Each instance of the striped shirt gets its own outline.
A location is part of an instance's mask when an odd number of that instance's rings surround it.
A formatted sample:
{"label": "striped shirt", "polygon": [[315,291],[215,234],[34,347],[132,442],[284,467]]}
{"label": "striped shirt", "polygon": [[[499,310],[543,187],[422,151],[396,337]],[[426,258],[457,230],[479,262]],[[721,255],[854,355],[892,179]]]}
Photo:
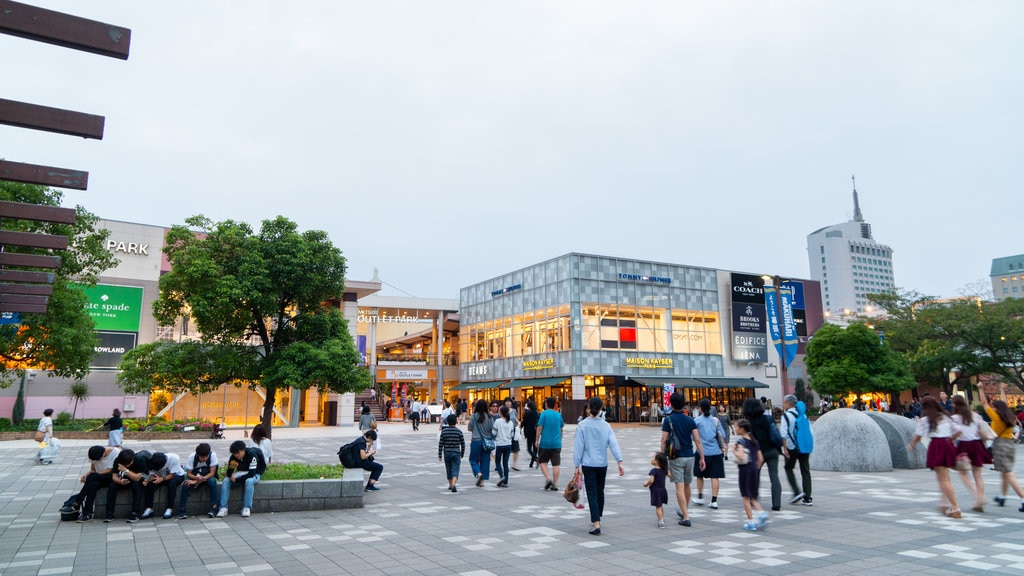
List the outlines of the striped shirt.
{"label": "striped shirt", "polygon": [[447,452],[454,453],[459,453],[461,457],[465,455],[465,445],[463,433],[457,426],[446,426],[442,428],[438,445],[438,458],[442,457],[443,453]]}

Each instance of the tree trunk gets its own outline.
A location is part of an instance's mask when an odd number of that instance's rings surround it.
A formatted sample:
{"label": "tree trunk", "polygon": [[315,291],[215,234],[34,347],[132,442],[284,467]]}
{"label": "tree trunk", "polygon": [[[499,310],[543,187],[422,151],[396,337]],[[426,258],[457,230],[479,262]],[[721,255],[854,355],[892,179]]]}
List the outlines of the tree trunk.
{"label": "tree trunk", "polygon": [[268,387],[266,390],[266,396],[261,417],[261,422],[268,437],[271,437],[271,433],[273,416],[273,410],[275,406],[277,389],[276,387]]}

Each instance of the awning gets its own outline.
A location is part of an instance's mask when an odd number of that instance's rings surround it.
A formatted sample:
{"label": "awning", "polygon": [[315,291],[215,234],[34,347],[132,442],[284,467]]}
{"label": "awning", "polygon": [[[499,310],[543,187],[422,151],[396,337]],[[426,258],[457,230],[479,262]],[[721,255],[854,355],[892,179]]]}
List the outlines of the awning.
{"label": "awning", "polygon": [[768,388],[768,385],[749,378],[702,377],[637,377],[629,376],[629,382],[636,382],[651,387],[661,387],[665,384],[674,384],[676,388]]}
{"label": "awning", "polygon": [[495,381],[471,382],[463,382],[451,387],[450,390],[471,390],[492,389],[502,387],[509,380],[497,380]]}
{"label": "awning", "polygon": [[517,379],[510,382],[508,388],[537,387],[545,387],[555,385],[572,377],[569,376],[560,376],[558,377],[550,377],[530,379]]}

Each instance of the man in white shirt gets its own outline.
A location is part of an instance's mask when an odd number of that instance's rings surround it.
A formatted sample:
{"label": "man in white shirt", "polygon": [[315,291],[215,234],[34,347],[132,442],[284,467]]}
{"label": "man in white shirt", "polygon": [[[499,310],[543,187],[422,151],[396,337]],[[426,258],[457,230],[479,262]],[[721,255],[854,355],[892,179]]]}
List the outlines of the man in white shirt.
{"label": "man in white shirt", "polygon": [[142,481],[145,499],[142,519],[151,518],[153,513],[154,492],[161,486],[166,486],[166,509],[163,515],[163,519],[171,519],[178,488],[185,478],[185,472],[178,455],[171,453],[155,452],[149,460],[149,476]]}
{"label": "man in white shirt", "polygon": [[421,403],[417,400],[414,400],[411,405],[410,410],[409,417],[412,424],[413,430],[418,430],[420,421],[420,413],[422,409]]}
{"label": "man in white shirt", "polygon": [[101,488],[108,486],[112,480],[112,472],[117,456],[122,450],[118,447],[106,447],[97,445],[90,448],[88,454],[90,465],[90,470],[79,478],[84,487],[65,502],[61,509],[61,513],[69,513],[80,508],[80,512],[77,522],[89,522],[93,517],[96,492]]}

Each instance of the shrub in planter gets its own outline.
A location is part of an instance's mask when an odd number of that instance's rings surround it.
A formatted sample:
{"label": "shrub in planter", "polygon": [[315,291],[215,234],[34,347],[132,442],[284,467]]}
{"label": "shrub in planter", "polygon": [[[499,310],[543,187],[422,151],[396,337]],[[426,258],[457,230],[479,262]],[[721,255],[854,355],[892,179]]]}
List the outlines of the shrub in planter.
{"label": "shrub in planter", "polygon": [[4,418],[0,418],[0,431],[8,431],[13,428],[13,424],[11,418],[2,417]]}
{"label": "shrub in planter", "polygon": [[54,421],[54,426],[67,426],[73,421],[73,417],[71,413],[62,410]]}

